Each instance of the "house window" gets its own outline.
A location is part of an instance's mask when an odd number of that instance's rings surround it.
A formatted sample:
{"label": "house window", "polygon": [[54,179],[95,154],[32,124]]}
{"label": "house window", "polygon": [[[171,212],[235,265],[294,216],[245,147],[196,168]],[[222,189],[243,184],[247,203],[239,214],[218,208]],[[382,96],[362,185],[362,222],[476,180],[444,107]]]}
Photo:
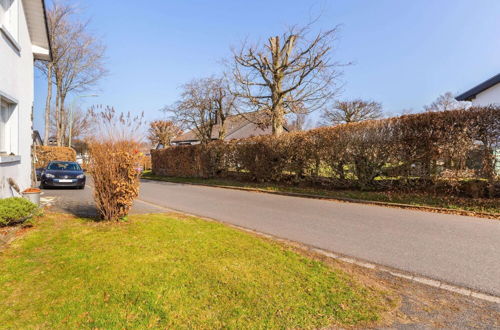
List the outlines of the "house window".
{"label": "house window", "polygon": [[18,43],[19,27],[19,0],[0,0],[0,27],[8,32],[13,39]]}
{"label": "house window", "polygon": [[17,141],[15,133],[16,132],[15,125],[17,124],[15,118],[15,113],[16,105],[8,102],[3,99],[0,99],[0,155],[16,154],[17,150]]}

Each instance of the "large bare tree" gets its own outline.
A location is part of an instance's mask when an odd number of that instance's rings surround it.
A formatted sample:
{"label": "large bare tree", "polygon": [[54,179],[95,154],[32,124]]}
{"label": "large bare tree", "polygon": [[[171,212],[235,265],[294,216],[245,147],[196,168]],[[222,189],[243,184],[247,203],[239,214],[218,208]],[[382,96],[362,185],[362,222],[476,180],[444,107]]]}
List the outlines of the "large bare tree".
{"label": "large bare tree", "polygon": [[437,97],[435,101],[428,105],[424,105],[424,110],[427,112],[443,111],[461,109],[466,109],[471,106],[471,102],[463,101],[457,101],[451,92],[447,92]]}
{"label": "large bare tree", "polygon": [[[85,32],[85,28],[76,24],[72,34],[71,32],[73,46],[59,62],[54,68],[54,73],[57,91],[56,98],[56,110],[58,121],[58,143],[63,144],[62,135],[65,130],[64,124],[65,108],[65,101],[68,94],[72,92],[82,92],[87,90],[94,86],[107,72],[104,66],[104,59],[105,47],[99,40]],[[60,107],[57,111],[57,105]]]}
{"label": "large bare tree", "polygon": [[282,133],[286,114],[294,112],[298,109],[306,109],[311,112],[324,107],[330,101],[337,91],[337,79],[340,73],[339,68],[340,64],[332,60],[333,42],[338,33],[338,28],[317,33],[310,39],[310,26],[303,28],[291,28],[280,36],[270,37],[267,43],[249,46],[245,44],[238,50],[233,50],[233,60],[230,64],[230,70],[234,80],[233,94],[238,97],[243,112],[266,111],[271,122],[273,135],[278,135]]}
{"label": "large bare tree", "polygon": [[153,146],[157,144],[161,144],[165,147],[170,145],[171,141],[176,137],[182,134],[182,131],[180,127],[176,125],[173,121],[167,120],[157,120],[150,122],[150,126],[148,130],[148,138]]}
{"label": "large bare tree", "polygon": [[164,110],[172,112],[176,121],[181,123],[185,127],[193,130],[202,143],[206,143],[212,141],[214,127],[217,125],[218,130],[217,139],[225,139],[226,129],[225,124],[228,117],[234,112],[235,106],[235,96],[231,94],[226,81],[224,78],[207,77],[209,78],[195,79],[182,86],[182,90],[181,99],[173,106]]}
{"label": "large bare tree", "polygon": [[337,101],[333,107],[328,109],[325,109],[322,114],[322,123],[325,125],[336,125],[346,123],[357,122],[381,118],[383,114],[382,111],[382,106],[380,103],[372,101],[366,101],[359,99],[347,101]]}
{"label": "large bare tree", "polygon": [[101,41],[90,33],[88,27],[88,22],[82,22],[77,16],[77,11],[74,7],[62,2],[54,1],[52,6],[48,11],[49,26],[51,37],[53,56],[53,62],[41,62],[37,65],[46,76],[48,81],[48,92],[45,111],[46,123],[45,139],[48,139],[48,129],[47,119],[50,115],[50,107],[52,95],[52,84],[56,87],[55,106],[56,137],[58,145],[65,145],[64,134],[66,130],[65,124],[67,124],[65,103],[67,96],[71,93],[83,92],[92,88],[107,72],[104,66],[104,58],[105,48]]}
{"label": "large bare tree", "polygon": [[36,66],[45,76],[47,80],[47,91],[45,107],[45,118],[44,143],[47,146],[50,135],[51,125],[51,117],[52,97],[53,85],[54,81],[53,68],[66,53],[71,46],[71,44],[63,41],[61,36],[65,36],[68,32],[70,23],[70,18],[75,12],[75,7],[57,2],[53,2],[51,7],[47,14],[47,21],[51,46],[52,61],[36,61]]}

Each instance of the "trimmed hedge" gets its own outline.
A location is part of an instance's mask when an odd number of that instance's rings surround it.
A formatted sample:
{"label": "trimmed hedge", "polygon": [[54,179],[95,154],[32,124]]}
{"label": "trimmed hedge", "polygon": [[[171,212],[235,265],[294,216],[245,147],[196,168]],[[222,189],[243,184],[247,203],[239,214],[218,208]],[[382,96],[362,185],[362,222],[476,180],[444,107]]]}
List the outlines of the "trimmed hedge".
{"label": "trimmed hedge", "polygon": [[72,148],[68,147],[48,146],[36,146],[35,151],[36,161],[36,165],[35,163],[36,168],[43,168],[47,166],[50,161],[76,161],[76,151]]}
{"label": "trimmed hedge", "polygon": [[238,175],[252,181],[286,183],[307,182],[333,188],[387,189],[399,188],[424,189],[432,188],[449,192],[456,192],[473,189],[478,196],[499,194],[495,189],[498,178],[495,169],[496,161],[493,150],[500,147],[500,108],[492,106],[441,112],[431,112],[379,120],[341,125],[285,134],[278,137],[260,136],[242,140],[218,141],[203,145],[170,147],[162,150],[152,150],[152,169],[154,174],[171,176],[211,178]]}
{"label": "trimmed hedge", "polygon": [[9,197],[11,198],[0,199],[0,227],[14,224],[23,222],[33,215],[38,208],[35,204],[31,202],[26,199],[18,197]]}

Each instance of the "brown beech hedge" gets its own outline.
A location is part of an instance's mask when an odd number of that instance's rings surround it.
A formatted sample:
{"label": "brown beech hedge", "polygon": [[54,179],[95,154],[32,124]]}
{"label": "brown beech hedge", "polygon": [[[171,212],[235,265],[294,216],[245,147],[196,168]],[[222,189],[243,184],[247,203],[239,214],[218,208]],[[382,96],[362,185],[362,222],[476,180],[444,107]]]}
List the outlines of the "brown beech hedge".
{"label": "brown beech hedge", "polygon": [[431,112],[329,127],[324,127],[307,131],[284,134],[278,137],[262,136],[239,140],[225,141],[215,141],[205,145],[181,146],[152,151],[152,169],[154,174],[170,176],[216,178],[235,176],[258,182],[294,183],[306,183],[334,188],[387,189],[442,189],[446,192],[467,192],[476,197],[497,195],[498,174],[495,168],[498,164],[496,154],[500,155],[500,108],[491,106],[441,112]]}
{"label": "brown beech hedge", "polygon": [[64,161],[76,161],[76,151],[72,148],[68,147],[48,146],[36,146],[35,150],[36,164],[35,163],[36,168],[42,168],[47,166],[50,161],[57,161],[55,160]]}

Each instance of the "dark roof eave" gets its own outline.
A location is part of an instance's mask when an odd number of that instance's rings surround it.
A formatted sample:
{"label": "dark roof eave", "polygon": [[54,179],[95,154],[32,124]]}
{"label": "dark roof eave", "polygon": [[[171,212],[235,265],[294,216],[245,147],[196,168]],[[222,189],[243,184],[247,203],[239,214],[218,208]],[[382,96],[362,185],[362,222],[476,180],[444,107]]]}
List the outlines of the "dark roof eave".
{"label": "dark roof eave", "polygon": [[458,101],[469,101],[475,98],[477,94],[478,94],[491,87],[499,83],[500,83],[500,74],[498,74],[493,77],[476,86],[469,90],[459,95],[455,98]]}
{"label": "dark roof eave", "polygon": [[45,0],[41,0],[43,9],[45,25],[46,32],[48,41],[49,51],[49,62],[52,62],[53,59],[52,54],[52,46],[48,24],[48,20],[46,7]]}

